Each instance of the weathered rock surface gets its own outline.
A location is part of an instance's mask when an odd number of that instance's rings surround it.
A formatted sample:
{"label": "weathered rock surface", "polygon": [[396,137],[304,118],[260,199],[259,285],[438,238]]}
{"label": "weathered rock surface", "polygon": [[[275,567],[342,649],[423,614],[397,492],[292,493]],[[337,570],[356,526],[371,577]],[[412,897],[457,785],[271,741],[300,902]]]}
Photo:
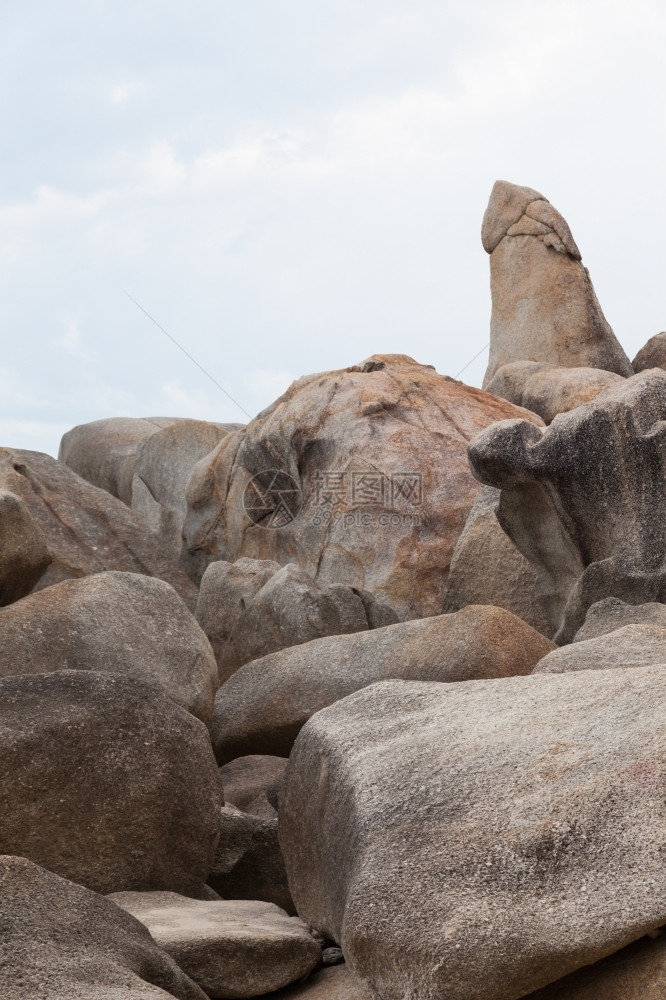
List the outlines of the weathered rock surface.
{"label": "weathered rock surface", "polygon": [[537,413],[548,425],[558,413],[567,412],[593,399],[601,392],[622,380],[622,376],[596,368],[565,368],[532,361],[520,361],[505,365],[498,370],[486,388],[490,392]]}
{"label": "weathered rock surface", "polygon": [[666,938],[661,936],[654,940],[647,936],[598,963],[586,967],[549,986],[530,995],[524,1000],[662,1000],[666,993]]}
{"label": "weathered rock surface", "polygon": [[280,837],[297,911],[317,931],[341,944],[349,966],[383,1000],[417,996],[422,1000],[515,1000],[615,951],[659,927],[666,920],[666,875],[662,859],[666,846],[666,735],[663,724],[666,672],[661,665],[636,669],[508,678],[452,685],[394,682],[376,684],[315,715],[303,730],[289,761],[280,803]]}
{"label": "weathered rock surface", "polygon": [[442,611],[455,612],[468,605],[492,605],[504,608],[521,618],[538,631],[551,638],[559,622],[552,622],[548,615],[548,601],[541,598],[542,584],[538,571],[516,547],[499,523],[496,513],[501,491],[485,486],[476,499],[454,551]]}
{"label": "weathered rock surface", "polygon": [[630,363],[604,316],[568,225],[558,211],[538,191],[498,180],[493,188],[482,225],[482,243],[490,259],[492,306],[490,356],[484,382],[485,389],[502,366],[517,361],[535,361],[568,368],[599,368],[627,377],[633,374]]}
{"label": "weathered rock surface", "polygon": [[299,565],[323,586],[338,583],[369,591],[407,618],[439,613],[453,548],[478,491],[466,461],[466,444],[480,429],[497,420],[519,415],[538,422],[537,416],[513,410],[508,403],[441,375],[403,355],[376,356],[351,368],[302,378],[243,430],[230,437],[196,467],[188,488],[189,509],[184,528],[191,575],[198,580],[211,560],[235,561],[243,556]]}
{"label": "weathered rock surface", "polygon": [[171,584],[192,611],[196,606],[197,588],[168,556],[145,524],[121,502],[103,490],[91,485],[62,463],[45,454],[2,448],[0,452],[0,488],[14,493],[24,501],[30,514],[45,538],[53,560],[39,581],[40,588],[71,578],[76,578],[110,570],[139,573],[160,578]]}
{"label": "weathered rock surface", "polygon": [[652,368],[659,368],[666,369],[666,332],[661,332],[648,340],[635,357],[632,363],[635,373]]}
{"label": "weathered rock surface", "polygon": [[81,579],[64,581],[29,596],[0,611],[0,677],[29,674],[40,674],[58,670],[91,670],[136,677],[159,688],[176,702],[206,723],[210,720],[218,680],[216,663],[208,641],[192,615],[172,588],[163,581],[138,574],[107,572]]}
{"label": "weathered rock surface", "polygon": [[119,890],[167,889],[190,895],[201,894],[214,860],[220,824],[219,809],[222,799],[218,773],[205,726],[155,688],[133,678],[83,671],[65,671],[0,679],[0,853],[25,856],[56,873],[101,893]]}
{"label": "weathered rock surface", "polygon": [[186,489],[195,465],[213,450],[221,440],[243,425],[226,425],[197,420],[181,419],[142,439],[137,446],[133,469],[131,496],[131,508],[147,523],[174,560],[180,560],[182,545],[182,529],[187,511]]}
{"label": "weathered rock surface", "polygon": [[538,661],[555,647],[551,641],[502,608],[469,606],[454,614],[401,623],[370,632],[324,638],[276,653],[241,667],[217,692],[210,734],[219,763],[250,754],[288,755],[303,724],[316,712],[359,689],[388,678],[447,682],[530,673]]}
{"label": "weathered rock surface", "polygon": [[555,650],[545,656],[535,667],[533,673],[561,673],[570,671],[641,667],[651,664],[663,664],[666,671],[666,627],[661,625],[631,624],[599,637],[577,642]]}
{"label": "weathered rock surface", "polygon": [[137,418],[116,417],[94,421],[76,426],[64,435],[60,444],[58,459],[84,479],[109,493],[130,507],[132,502],[132,482],[136,452],[141,442],[160,430],[173,424],[178,418],[159,417]]}
{"label": "weathered rock surface", "polygon": [[575,635],[573,642],[579,642],[598,637],[614,631],[628,625],[638,624],[666,626],[666,605],[659,603],[650,603],[638,605],[630,605],[617,598],[610,597],[596,603],[589,608],[584,624]]}
{"label": "weathered rock surface", "polygon": [[251,811],[252,804],[259,798],[266,795],[267,790],[283,775],[287,762],[287,758],[268,755],[251,755],[237,758],[220,768],[220,776],[223,786],[225,803],[233,805],[244,811]]}
{"label": "weathered rock surface", "polygon": [[144,926],[109,900],[37,866],[24,857],[0,857],[0,994],[4,1000],[121,1000],[158,1000],[173,996],[182,1000],[205,1000],[205,994],[154,941]]}
{"label": "weathered rock surface", "polygon": [[271,1000],[375,1000],[372,994],[353,974],[346,965],[341,965],[322,969],[315,972],[303,983],[288,987],[271,995]]}
{"label": "weathered rock surface", "polygon": [[154,939],[211,998],[249,998],[278,989],[307,975],[320,961],[321,949],[303,922],[269,903],[254,901],[225,900],[205,902],[186,899],[170,892],[133,893],[113,893],[112,900],[147,926]]}
{"label": "weathered rock surface", "polygon": [[244,813],[232,806],[221,809],[220,840],[208,883],[222,898],[263,900],[275,904],[291,914],[296,912],[289,888],[284,862],[278,840],[278,817],[266,818]]}
{"label": "weathered rock surface", "polygon": [[[322,588],[304,571],[292,563],[280,568],[277,563],[242,559],[237,563],[215,562],[208,567],[202,579],[196,615],[201,626],[211,640],[218,664],[220,681],[224,681],[243,664],[290,646],[297,645],[328,635],[346,634],[395,623],[398,615],[369,593],[339,584]],[[263,585],[256,591],[255,586],[263,580]]]}
{"label": "weathered rock surface", "polygon": [[544,432],[525,421],[503,421],[481,433],[469,447],[472,470],[483,483],[502,489],[497,517],[517,547],[538,568],[543,580],[550,580],[549,612],[553,621],[561,622],[555,640],[561,644],[571,641],[583,623],[589,606],[611,595],[636,605],[666,598],[666,507],[662,501],[666,472],[666,373],[653,368],[601,393],[595,400],[559,417]]}
{"label": "weathered rock surface", "polygon": [[51,557],[44,535],[32,517],[26,504],[21,498],[5,490],[0,490],[0,606],[8,605],[29,593],[39,580],[51,562]]}

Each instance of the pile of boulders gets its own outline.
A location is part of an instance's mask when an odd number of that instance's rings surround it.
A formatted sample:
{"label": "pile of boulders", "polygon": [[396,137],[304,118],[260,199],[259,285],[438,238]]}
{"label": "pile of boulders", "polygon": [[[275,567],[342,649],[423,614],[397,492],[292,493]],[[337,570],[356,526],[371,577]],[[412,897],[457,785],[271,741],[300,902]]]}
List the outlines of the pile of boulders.
{"label": "pile of boulders", "polygon": [[653,337],[630,364],[604,317],[568,224],[539,192],[497,181],[481,232],[492,270],[491,350],[484,390],[471,388],[403,355],[378,355],[346,369],[302,378],[247,426],[168,418],[115,418],[82,425],[65,434],[58,458],[0,448],[0,995],[3,1000],[147,1000],[152,997],[305,1000],[660,1000],[666,997],[666,743],[661,699],[666,700],[666,333]]}

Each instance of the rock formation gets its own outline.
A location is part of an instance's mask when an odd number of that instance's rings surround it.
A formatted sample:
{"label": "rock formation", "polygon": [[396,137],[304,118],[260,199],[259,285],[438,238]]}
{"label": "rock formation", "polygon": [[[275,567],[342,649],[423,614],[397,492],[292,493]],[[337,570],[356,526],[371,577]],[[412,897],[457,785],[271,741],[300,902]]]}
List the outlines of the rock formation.
{"label": "rock formation", "polygon": [[637,354],[632,363],[635,373],[652,368],[659,368],[666,369],[666,332],[662,332],[649,339]]}
{"label": "rock formation", "polygon": [[492,304],[490,355],[484,382],[485,389],[501,367],[512,362],[532,361],[573,368],[599,368],[627,377],[633,373],[630,363],[604,316],[568,225],[558,211],[538,191],[498,180],[494,185],[483,221],[482,240],[484,248],[490,256]]}
{"label": "rock formation", "polygon": [[549,425],[558,413],[567,412],[593,399],[602,391],[622,381],[622,377],[614,373],[592,368],[565,368],[532,361],[508,363],[500,368],[486,387],[487,391],[536,413]]}
{"label": "rock formation", "polygon": [[350,368],[300,379],[279,399],[241,431],[227,439],[196,467],[188,489],[189,510],[184,529],[191,574],[199,580],[211,560],[234,561],[243,557],[297,564],[324,586],[339,583],[370,591],[405,618],[439,613],[454,544],[479,489],[467,466],[466,446],[471,437],[495,420],[521,416],[539,422],[537,417],[513,409],[510,404],[445,377],[403,355],[376,356]]}
{"label": "rock formation", "polygon": [[612,595],[637,605],[666,597],[666,519],[663,501],[666,458],[663,441],[666,431],[666,372],[654,369],[639,374],[601,393],[591,402],[561,416],[544,431],[525,421],[503,421],[481,433],[469,447],[470,464],[480,481],[502,490],[497,516],[516,546],[550,582],[549,611],[553,624],[558,627],[557,643],[570,642],[584,621],[587,610],[594,603]]}

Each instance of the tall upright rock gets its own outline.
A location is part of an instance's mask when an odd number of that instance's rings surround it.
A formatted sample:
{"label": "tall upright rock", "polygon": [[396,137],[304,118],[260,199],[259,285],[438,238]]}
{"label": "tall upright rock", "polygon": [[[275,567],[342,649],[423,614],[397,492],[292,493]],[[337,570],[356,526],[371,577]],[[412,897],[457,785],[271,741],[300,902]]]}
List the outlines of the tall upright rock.
{"label": "tall upright rock", "polygon": [[627,377],[633,373],[630,363],[604,316],[578,249],[567,223],[557,210],[538,191],[499,180],[495,183],[483,221],[482,240],[484,248],[490,256],[492,302],[490,355],[484,382],[485,389],[502,366],[517,361],[535,361],[568,368],[583,367],[603,369]]}

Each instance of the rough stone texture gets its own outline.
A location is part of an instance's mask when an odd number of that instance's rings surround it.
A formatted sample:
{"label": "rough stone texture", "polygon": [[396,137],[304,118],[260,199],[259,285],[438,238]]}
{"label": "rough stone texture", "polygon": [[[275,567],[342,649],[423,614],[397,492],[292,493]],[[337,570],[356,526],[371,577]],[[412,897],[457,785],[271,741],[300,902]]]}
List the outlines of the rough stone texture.
{"label": "rough stone texture", "polygon": [[135,456],[140,443],[156,432],[174,423],[178,418],[159,417],[137,418],[117,417],[99,420],[76,426],[66,433],[61,440],[58,456],[58,460],[64,463],[85,480],[109,493],[130,507],[132,502],[132,484]]}
{"label": "rough stone texture", "polygon": [[5,490],[0,490],[0,606],[8,605],[29,593],[39,580],[51,562],[51,557],[44,535],[32,517],[26,504],[21,498]]}
{"label": "rough stone texture", "polygon": [[[322,588],[305,572],[293,563],[280,568],[276,563],[242,559],[237,563],[216,562],[210,565],[202,579],[196,613],[197,619],[211,640],[218,664],[220,682],[224,681],[243,664],[281,649],[328,635],[346,634],[395,623],[398,619],[394,611],[368,593],[340,584]],[[255,585],[266,579],[260,589],[255,590]]]}
{"label": "rough stone texture", "polygon": [[58,670],[91,670],[136,677],[158,687],[178,704],[206,723],[210,720],[218,680],[216,663],[208,640],[173,588],[163,581],[132,573],[107,572],[81,579],[65,581],[33,594],[0,611],[0,677],[46,673]]}
{"label": "rough stone texture", "polygon": [[211,998],[249,998],[278,989],[307,975],[320,961],[321,949],[303,922],[269,903],[254,901],[225,900],[206,902],[187,899],[170,892],[132,893],[114,893],[112,899],[147,926],[154,939]]}
{"label": "rough stone texture", "polygon": [[257,798],[266,794],[267,790],[283,775],[287,762],[287,758],[268,755],[251,755],[235,759],[219,769],[224,793],[225,803],[233,805],[244,811],[248,811]]}
{"label": "rough stone texture", "polygon": [[663,664],[666,671],[666,627],[661,625],[631,624],[599,637],[577,642],[553,651],[545,656],[535,667],[533,673],[561,673],[571,671],[640,667],[650,664]]}
{"label": "rough stone texture", "polygon": [[0,853],[21,855],[95,891],[166,889],[189,895],[201,895],[215,855],[219,831],[220,783],[206,727],[155,688],[133,678],[83,671],[66,671],[0,679]]}
{"label": "rough stone texture", "polygon": [[278,818],[264,818],[242,812],[234,807],[227,807],[221,810],[220,840],[208,884],[223,898],[263,900],[275,904],[291,914],[296,913],[288,884],[284,862],[278,840]]}
{"label": "rough stone texture", "polygon": [[555,639],[560,645],[570,641],[579,629],[591,604],[613,595],[635,605],[666,598],[666,508],[663,497],[666,468],[666,372],[654,369],[641,373],[600,394],[595,400],[559,417],[544,431],[525,421],[503,421],[481,433],[469,447],[469,459],[476,476],[484,483],[501,489],[498,519],[519,550],[538,568],[543,580],[550,580],[549,611],[552,620],[561,623]]}
{"label": "rough stone texture", "polygon": [[611,597],[595,603],[589,608],[584,624],[575,635],[573,642],[579,642],[594,638],[612,632],[625,626],[635,624],[660,625],[666,628],[666,605],[659,603],[650,603],[638,605],[630,605],[619,599]]}
{"label": "rough stone texture", "polygon": [[542,583],[538,572],[515,546],[499,523],[496,513],[501,491],[485,486],[476,499],[454,551],[442,611],[455,612],[468,605],[493,605],[504,608],[521,618],[542,634],[551,637],[558,625],[548,617],[548,602],[541,597]]}
{"label": "rough stone texture", "polygon": [[0,448],[0,487],[21,497],[45,538],[52,556],[52,562],[39,581],[39,588],[70,578],[76,578],[110,570],[139,573],[160,578],[171,584],[192,611],[196,607],[197,588],[167,555],[146,525],[121,502],[103,490],[91,485],[66,466],[47,455],[35,452]]}
{"label": "rough stone texture", "polygon": [[302,378],[246,427],[225,441],[195,468],[188,490],[189,509],[184,529],[192,576],[199,580],[210,561],[223,559],[232,562],[244,556],[297,564],[324,586],[337,583],[371,591],[405,619],[439,613],[452,552],[478,490],[466,462],[466,443],[482,428],[499,419],[520,415],[538,422],[537,416],[512,410],[510,404],[441,375],[403,355],[378,355],[350,368]]}
{"label": "rough stone texture", "polygon": [[345,964],[322,969],[315,972],[303,983],[291,986],[270,995],[272,1000],[375,1000],[374,996],[354,975]]}
{"label": "rough stone texture", "polygon": [[205,994],[154,941],[144,926],[109,900],[50,872],[21,857],[0,857],[0,994],[4,1000],[151,1000],[174,996],[180,1000],[205,1000]]}
{"label": "rough stone texture", "polygon": [[648,340],[635,357],[632,363],[635,373],[652,368],[661,368],[666,370],[666,332],[661,332]]}
{"label": "rough stone texture", "polygon": [[646,937],[598,963],[586,967],[543,989],[532,994],[524,1000],[662,1000],[666,995],[666,938],[659,936],[656,940]]}
{"label": "rough stone texture", "polygon": [[292,892],[300,916],[323,935],[340,943],[351,969],[383,1000],[412,996],[430,1000],[514,1000],[613,953],[666,921],[666,798],[666,732],[663,725],[666,671],[661,665],[635,669],[510,678],[448,685],[383,681],[317,714],[303,730],[290,758],[281,799],[280,837]]}
{"label": "rough stone texture", "polygon": [[370,632],[324,638],[271,655],[243,666],[218,690],[210,733],[219,763],[250,754],[272,754],[287,757],[302,726],[316,712],[355,691],[386,678],[447,682],[530,673],[538,661],[555,645],[511,613],[501,608],[469,606],[454,614],[401,623]]}
{"label": "rough stone texture", "polygon": [[482,243],[490,258],[492,305],[490,355],[484,382],[485,389],[502,366],[515,361],[537,361],[560,367],[604,369],[626,377],[633,374],[630,363],[604,316],[568,225],[558,211],[538,191],[498,180],[493,188],[482,225]]}
{"label": "rough stone texture", "polygon": [[539,414],[546,424],[550,423],[558,413],[567,412],[593,399],[602,391],[621,381],[622,376],[595,368],[566,368],[528,361],[508,363],[498,370],[487,387],[487,391]]}
{"label": "rough stone texture", "polygon": [[182,529],[187,511],[186,489],[195,465],[213,450],[221,440],[242,427],[238,424],[223,425],[199,420],[181,419],[141,440],[137,446],[133,470],[131,497],[131,507],[150,527],[174,560],[180,560],[182,545]]}

